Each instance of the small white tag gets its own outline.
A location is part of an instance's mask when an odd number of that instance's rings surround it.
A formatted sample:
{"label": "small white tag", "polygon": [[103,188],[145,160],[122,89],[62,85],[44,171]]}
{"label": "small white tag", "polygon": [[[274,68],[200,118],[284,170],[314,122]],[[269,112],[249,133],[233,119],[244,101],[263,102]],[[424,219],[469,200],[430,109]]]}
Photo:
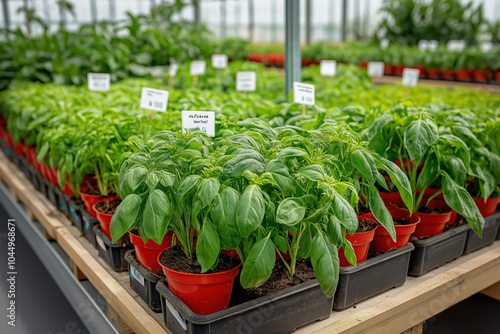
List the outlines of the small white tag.
{"label": "small white tag", "polygon": [[146,109],[157,111],[165,112],[167,108],[168,98],[169,94],[168,91],[154,89],[152,88],[143,87],[141,96],[140,107]]}
{"label": "small white tag", "polygon": [[481,42],[480,48],[483,53],[486,53],[490,51],[493,47],[493,43],[489,42],[483,42],[482,44]]}
{"label": "small white tag", "polygon": [[368,76],[373,77],[380,77],[384,76],[385,65],[384,62],[378,61],[371,61],[373,62],[368,62],[367,67],[367,72]]}
{"label": "small white tag", "polygon": [[436,40],[432,40],[428,41],[427,49],[430,51],[436,51],[439,45],[439,42]]}
{"label": "small white tag", "polygon": [[301,83],[299,82],[294,82],[293,85],[294,99],[294,103],[296,103],[308,105],[314,105],[315,103],[315,89],[314,85]]}
{"label": "small white tag", "polygon": [[166,305],[168,309],[183,329],[185,332],[187,329],[187,325],[185,321],[180,315],[178,311],[174,308],[168,300],[169,299],[165,299]]}
{"label": "small white tag", "polygon": [[237,72],[236,79],[236,87],[237,91],[255,91],[256,89],[256,72],[252,71],[246,71],[244,72]]}
{"label": "small white tag", "polygon": [[420,40],[419,39],[418,46],[419,50],[422,51],[427,51],[429,48],[429,41],[424,39]]}
{"label": "small white tag", "polygon": [[466,46],[466,42],[463,40],[449,40],[447,44],[447,48],[449,51],[460,52],[464,50]]}
{"label": "small white tag", "polygon": [[89,73],[87,74],[88,84],[88,89],[94,91],[109,91],[110,87],[110,74],[108,73]]}
{"label": "small white tag", "polygon": [[420,71],[419,69],[405,68],[404,68],[402,76],[402,84],[405,86],[417,86],[417,84],[419,79]]}
{"label": "small white tag", "polygon": [[385,38],[380,41],[380,47],[382,50],[386,50],[388,47],[390,43],[389,39]]}
{"label": "small white tag", "polygon": [[145,280],[143,276],[136,270],[137,269],[131,266],[133,265],[130,265],[130,275],[136,280],[143,286],[145,286]]}
{"label": "small white tag", "polygon": [[185,133],[187,129],[198,129],[206,133],[210,137],[215,137],[215,113],[210,111],[182,111],[182,124],[183,132]]}
{"label": "small white tag", "polygon": [[227,68],[228,64],[228,56],[223,54],[213,54],[211,60],[212,58],[212,67],[216,69],[223,69]]}
{"label": "small white tag", "polygon": [[320,63],[320,74],[323,76],[335,76],[337,63],[335,60],[322,60]]}
{"label": "small white tag", "polygon": [[96,235],[96,240],[100,247],[105,250],[107,251],[107,250],[106,246],[104,242],[100,237]]}
{"label": "small white tag", "polygon": [[174,63],[169,66],[169,76],[171,77],[175,77],[178,71],[179,65]]}
{"label": "small white tag", "polygon": [[192,61],[190,65],[190,74],[193,76],[197,76],[205,74],[206,70],[206,62],[204,61]]}

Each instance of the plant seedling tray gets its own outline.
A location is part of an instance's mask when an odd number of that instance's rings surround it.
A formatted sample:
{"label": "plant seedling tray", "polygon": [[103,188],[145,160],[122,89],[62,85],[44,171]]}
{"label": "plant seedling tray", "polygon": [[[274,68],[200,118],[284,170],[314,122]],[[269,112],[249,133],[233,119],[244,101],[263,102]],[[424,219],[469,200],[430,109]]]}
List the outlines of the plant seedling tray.
{"label": "plant seedling tray", "polygon": [[344,267],[340,267],[339,281],[334,298],[333,309],[336,311],[341,311],[351,307],[355,304],[384,292],[393,288],[401,286],[405,283],[409,266],[410,254],[415,247],[410,243],[403,247],[366,260],[354,266]]}
{"label": "plant seedling tray", "polygon": [[409,270],[408,274],[411,276],[420,276],[457,258],[463,254],[469,228],[469,225],[463,225],[429,238],[413,242],[415,249],[412,251],[410,261]]}
{"label": "plant seedling tray", "polygon": [[100,225],[98,224],[93,227],[95,235],[99,256],[103,258],[113,270],[119,272],[128,270],[128,265],[124,258],[126,252],[133,248],[133,245],[122,246],[119,242],[113,243],[101,229]]}
{"label": "plant seedling tray", "polygon": [[162,312],[160,294],[156,289],[156,285],[161,278],[152,273],[152,271],[144,267],[135,257],[135,250],[130,250],[125,253],[125,259],[129,264],[129,281],[132,288],[145,302],[154,312]]}
{"label": "plant seedling tray", "polygon": [[[168,289],[163,279],[155,286],[161,296],[163,315],[166,326],[174,333],[214,334],[219,333],[265,333],[269,334],[294,332],[297,328],[315,321],[324,320],[330,316],[332,308],[333,298],[328,299],[323,293],[316,279],[263,297],[232,306],[224,310],[207,315],[200,315],[196,314]],[[237,289],[233,289],[233,295],[235,294]]]}
{"label": "plant seedling tray", "polygon": [[97,248],[96,235],[95,237],[94,227],[99,224],[98,220],[90,215],[86,210],[86,209],[82,207],[81,209],[82,217],[82,222],[81,226],[76,225],[79,227],[86,238],[93,246]]}
{"label": "plant seedling tray", "polygon": [[495,213],[495,214],[485,217],[485,222],[482,237],[482,239],[478,237],[476,233],[470,228],[468,232],[467,239],[464,254],[468,254],[474,251],[489,245],[493,243],[496,239],[499,231],[500,225],[500,212]]}

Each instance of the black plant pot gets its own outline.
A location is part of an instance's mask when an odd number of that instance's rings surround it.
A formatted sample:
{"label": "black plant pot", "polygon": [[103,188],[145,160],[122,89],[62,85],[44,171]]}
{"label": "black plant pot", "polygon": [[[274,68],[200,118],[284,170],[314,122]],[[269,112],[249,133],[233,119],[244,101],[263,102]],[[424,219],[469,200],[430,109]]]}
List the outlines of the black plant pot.
{"label": "black plant pot", "polygon": [[83,233],[85,237],[93,246],[97,248],[96,235],[95,237],[94,227],[99,224],[98,220],[93,217],[83,208],[82,209],[82,223],[83,223],[81,227]]}
{"label": "black plant pot", "polygon": [[500,226],[500,212],[495,213],[495,214],[485,217],[485,224],[483,229],[482,238],[479,238],[475,232],[471,229],[468,231],[466,244],[464,254],[468,254],[474,251],[489,245],[493,243],[496,239],[498,235]]}
{"label": "black plant pot", "polygon": [[122,246],[119,242],[113,243],[112,242],[105,233],[101,231],[100,225],[95,225],[93,229],[94,230],[97,246],[99,252],[99,256],[103,258],[113,270],[119,272],[127,270],[128,265],[124,258],[126,252],[133,249],[133,245]]}

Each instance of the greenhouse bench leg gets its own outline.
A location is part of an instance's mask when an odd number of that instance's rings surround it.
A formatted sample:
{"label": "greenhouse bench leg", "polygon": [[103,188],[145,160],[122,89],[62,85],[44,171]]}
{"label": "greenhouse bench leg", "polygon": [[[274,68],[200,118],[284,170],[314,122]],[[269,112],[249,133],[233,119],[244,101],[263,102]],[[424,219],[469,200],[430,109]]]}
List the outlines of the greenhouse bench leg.
{"label": "greenhouse bench leg", "polygon": [[481,291],[481,293],[485,295],[500,301],[500,282],[497,283]]}
{"label": "greenhouse bench leg", "polygon": [[111,307],[109,303],[107,305],[106,317],[107,316],[109,320],[117,330],[120,334],[132,334],[134,333],[128,325],[124,322],[120,316],[112,306]]}
{"label": "greenhouse bench leg", "polygon": [[72,272],[77,280],[85,280],[86,278],[85,274],[80,270],[74,262],[70,259],[70,267]]}
{"label": "greenhouse bench leg", "polygon": [[424,324],[423,322],[401,333],[402,334],[422,334],[423,332],[423,324]]}

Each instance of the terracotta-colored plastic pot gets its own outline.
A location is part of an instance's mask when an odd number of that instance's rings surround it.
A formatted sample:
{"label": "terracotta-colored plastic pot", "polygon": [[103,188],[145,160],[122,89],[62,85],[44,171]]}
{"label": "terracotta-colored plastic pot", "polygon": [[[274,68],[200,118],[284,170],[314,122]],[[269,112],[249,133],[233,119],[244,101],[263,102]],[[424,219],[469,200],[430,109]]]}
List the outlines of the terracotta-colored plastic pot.
{"label": "terracotta-colored plastic pot", "polygon": [[58,176],[57,173],[57,169],[53,169],[48,166],[47,165],[48,170],[49,178],[52,183],[57,186],[59,186]]}
{"label": "terracotta-colored plastic pot", "polygon": [[420,74],[419,73],[419,78],[421,78],[421,79],[426,77],[426,71],[425,67],[424,67],[420,65],[415,65],[417,66],[413,66],[413,68],[418,69]]}
{"label": "terracotta-colored plastic pot", "polygon": [[470,82],[472,80],[471,71],[466,69],[461,69],[456,72],[456,77],[458,81],[466,82]]}
{"label": "terracotta-colored plastic pot", "polygon": [[[430,201],[429,206],[431,208],[446,208],[446,212],[441,214],[428,214],[424,213],[414,212],[413,215],[417,215],[421,220],[412,236],[421,237],[431,237],[442,233],[447,223],[449,223],[452,215],[453,210],[449,208],[445,201],[441,200],[434,199]],[[390,212],[393,213],[399,212],[406,213],[410,212],[406,209],[391,205]],[[425,205],[428,202],[424,199],[421,203],[421,207]],[[403,205],[402,201],[401,203],[398,203],[399,206]]]}
{"label": "terracotta-colored plastic pot", "polygon": [[[346,239],[350,241],[353,247],[356,256],[357,264],[365,261],[367,257],[369,248],[372,241],[374,237],[375,233],[378,228],[378,225],[375,229],[365,232],[357,232],[352,235],[346,234]],[[340,267],[346,267],[351,265],[345,256],[343,247],[338,250],[339,259]],[[375,222],[374,220],[371,221]]]}
{"label": "terracotta-colored plastic pot", "polygon": [[473,70],[472,73],[472,77],[474,82],[481,83],[488,83],[489,81],[489,73],[483,70]]}
{"label": "terracotta-colored plastic pot", "polygon": [[427,76],[429,79],[436,80],[441,79],[441,70],[437,68],[429,68],[431,69],[427,69]]}
{"label": "terracotta-colored plastic pot", "polygon": [[234,280],[238,274],[241,264],[234,268],[224,272],[208,274],[193,274],[176,271],[163,266],[160,262],[161,257],[164,251],[162,251],[158,256],[157,260],[161,267],[166,277],[169,289],[178,297],[196,314],[204,315],[214,313],[225,309],[229,306]]}
{"label": "terracotta-colored plastic pot", "polygon": [[[437,189],[428,187],[428,188],[425,189],[424,194],[424,198],[428,198],[432,196],[436,193],[440,191],[442,189]],[[435,197],[435,199],[445,200],[444,199],[443,192],[440,193],[440,194]]]}
{"label": "terracotta-colored plastic pot", "polygon": [[451,81],[455,81],[456,79],[456,74],[453,70],[449,69],[443,69],[442,72],[442,79]]}
{"label": "terracotta-colored plastic pot", "polygon": [[24,151],[25,152],[23,152],[26,158],[28,163],[33,164],[34,164],[34,156],[36,156],[36,147],[32,146],[26,146],[26,145],[23,147]]}
{"label": "terracotta-colored plastic pot", "polygon": [[221,252],[221,254],[225,254],[229,256],[233,257],[239,260],[240,260],[237,250],[233,249],[228,250],[222,249]]}
{"label": "terracotta-colored plastic pot", "polygon": [[476,197],[475,202],[480,212],[483,216],[484,217],[494,214],[500,201],[500,195],[499,197],[493,198],[488,198],[485,203],[484,198],[477,198]]}
{"label": "terracotta-colored plastic pot", "polygon": [[109,214],[106,214],[101,212],[96,209],[96,206],[98,202],[104,202],[106,201],[115,199],[120,197],[106,197],[100,199],[92,205],[92,208],[96,215],[96,217],[100,224],[102,232],[103,232],[107,235],[109,239],[111,239],[110,230],[111,218],[112,220],[113,215]]}
{"label": "terracotta-colored plastic pot", "polygon": [[[404,218],[410,221],[411,224],[403,225],[395,225],[396,237],[396,242],[394,242],[385,228],[380,226],[376,229],[374,238],[370,245],[370,251],[380,253],[385,252],[403,247],[407,245],[411,236],[414,232],[421,218],[415,215],[410,216],[408,210],[406,213],[402,212],[391,212],[392,217],[395,219],[399,219]],[[377,221],[376,220],[372,213],[367,213],[358,217]]]}
{"label": "terracotta-colored plastic pot", "polygon": [[153,272],[161,269],[158,259],[159,254],[164,250],[169,248],[172,246],[173,232],[171,231],[166,234],[163,239],[161,244],[156,244],[153,240],[149,239],[145,244],[140,236],[130,232],[129,233],[131,243],[134,245],[135,253],[137,260],[145,267]]}
{"label": "terracotta-colored plastic pot", "polygon": [[362,60],[359,65],[361,68],[367,69],[367,62],[363,60]]}
{"label": "terracotta-colored plastic pot", "polygon": [[4,127],[4,129],[7,125],[7,120],[3,119],[0,119],[0,127]]}
{"label": "terracotta-colored plastic pot", "polygon": [[400,203],[402,200],[401,196],[399,192],[400,191],[390,192],[380,191],[380,196],[382,199],[385,205],[389,207],[390,203]]}
{"label": "terracotta-colored plastic pot", "polygon": [[385,64],[384,70],[384,74],[387,75],[392,75],[393,73],[393,66],[388,64]]}
{"label": "terracotta-colored plastic pot", "polygon": [[403,71],[405,67],[406,66],[400,65],[396,65],[398,66],[393,66],[393,75],[400,76],[402,76]]}
{"label": "terracotta-colored plastic pot", "polygon": [[265,55],[258,53],[252,53],[247,56],[247,59],[250,61],[256,62],[263,63],[265,58]]}
{"label": "terracotta-colored plastic pot", "polygon": [[284,66],[285,58],[284,54],[282,53],[268,53],[266,56],[267,65],[272,66],[282,67]]}
{"label": "terracotta-colored plastic pot", "polygon": [[493,80],[498,83],[500,83],[500,70],[496,70],[498,71],[494,71],[493,74]]}
{"label": "terracotta-colored plastic pot", "polygon": [[19,156],[22,156],[24,152],[24,144],[21,142],[17,142],[19,143],[14,144],[14,149],[15,153]]}
{"label": "terracotta-colored plastic pot", "polygon": [[99,201],[103,201],[109,199],[116,199],[120,197],[118,196],[111,196],[105,197],[98,195],[93,195],[87,194],[82,192],[82,190],[88,189],[88,187],[83,187],[77,192],[81,195],[82,200],[85,204],[86,208],[88,212],[92,217],[97,218],[97,215],[95,210],[94,209],[94,205]]}

